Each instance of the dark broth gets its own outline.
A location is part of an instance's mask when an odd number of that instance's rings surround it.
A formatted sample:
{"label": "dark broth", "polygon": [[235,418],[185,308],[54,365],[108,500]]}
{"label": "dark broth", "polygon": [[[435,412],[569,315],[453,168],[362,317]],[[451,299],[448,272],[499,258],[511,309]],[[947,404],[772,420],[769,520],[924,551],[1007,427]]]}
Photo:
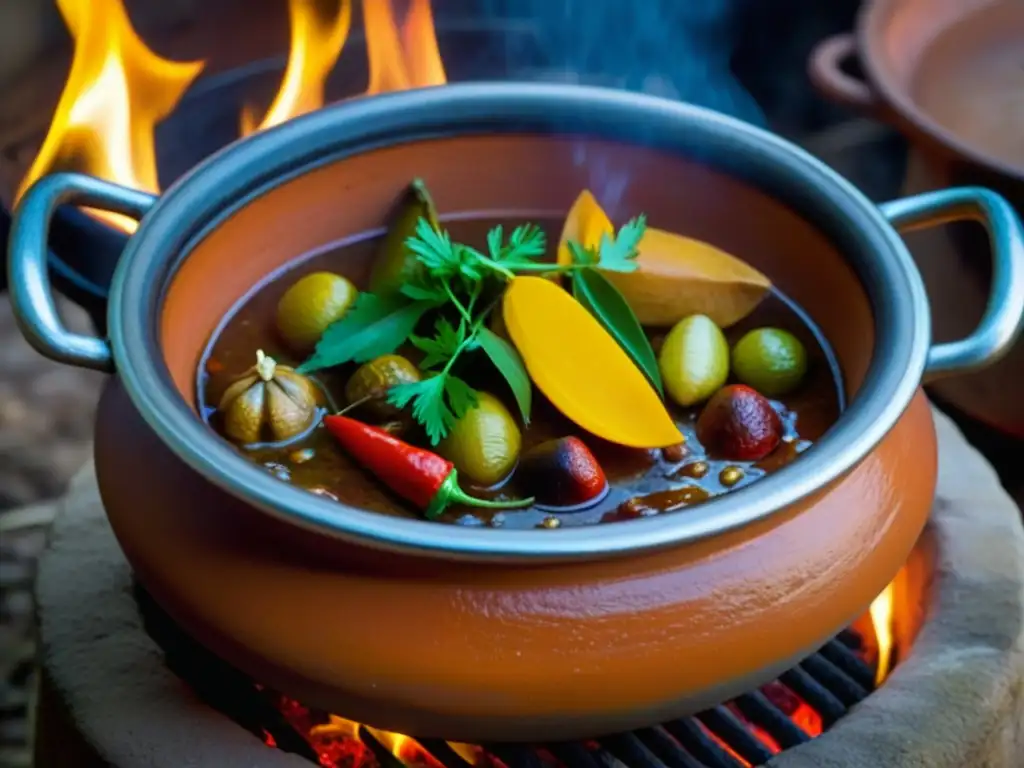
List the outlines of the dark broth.
{"label": "dark broth", "polygon": [[[772,401],[784,424],[784,440],[772,454],[758,463],[726,461],[707,456],[694,433],[699,409],[668,405],[687,441],[681,458],[668,451],[643,451],[612,445],[587,434],[567,420],[537,392],[531,425],[523,431],[523,450],[551,438],[576,435],[588,445],[607,475],[611,490],[601,502],[582,511],[560,512],[539,507],[499,511],[451,507],[440,519],[449,523],[524,528],[585,525],[679,510],[749,484],[792,461],[835,422],[844,404],[837,362],[822,335],[798,307],[774,290],[749,317],[724,332],[731,345],[750,329],[767,326],[783,328],[798,337],[808,352],[808,374],[798,390],[780,401]],[[366,237],[309,254],[263,282],[238,304],[217,331],[201,362],[197,383],[202,415],[215,430],[219,426],[216,406],[228,385],[253,365],[258,348],[287,366],[301,363],[279,340],[274,327],[276,305],[284,291],[303,275],[322,270],[340,273],[362,286],[378,238]],[[418,511],[398,499],[343,453],[324,428],[319,426],[303,437],[284,446],[237,449],[285,482],[369,510],[398,516],[419,517]],[[489,218],[446,221],[453,240],[482,247],[489,229],[498,223],[545,222],[549,243],[556,242],[562,221],[546,217],[520,215],[510,222]],[[485,359],[475,358],[461,374],[479,389],[492,392],[516,413],[510,392]],[[344,405],[343,387],[357,365],[348,365],[313,375],[337,407]],[[514,475],[499,489],[466,488],[470,493],[489,498],[521,498]],[[743,478],[730,488],[721,482],[720,475],[728,466],[743,469]],[[402,438],[425,447],[429,443],[413,428]],[[648,331],[656,351],[666,331]]]}

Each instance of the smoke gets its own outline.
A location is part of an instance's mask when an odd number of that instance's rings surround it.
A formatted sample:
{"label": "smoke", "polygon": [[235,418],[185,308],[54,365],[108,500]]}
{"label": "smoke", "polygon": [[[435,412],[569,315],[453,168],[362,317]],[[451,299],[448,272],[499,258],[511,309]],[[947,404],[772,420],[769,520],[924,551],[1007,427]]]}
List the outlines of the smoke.
{"label": "smoke", "polygon": [[730,66],[738,35],[736,12],[744,0],[479,0],[481,11],[530,22],[539,31],[536,42],[548,76],[561,74],[562,79],[600,84],[677,99],[719,111],[760,126],[766,123],[761,109],[733,75]]}
{"label": "smoke", "polygon": [[[735,14],[744,0],[479,0],[479,10],[528,23],[538,36],[520,50],[511,48],[503,52],[514,73],[520,63],[528,80],[531,67],[540,78],[600,85],[656,95],[709,108],[759,126],[767,124],[762,110],[730,70],[739,33]],[[619,221],[628,214],[620,204],[633,178],[631,167],[619,167],[611,158],[580,144],[574,155],[574,163],[588,172],[590,189],[613,219]],[[642,142],[644,126],[635,126],[635,140]]]}

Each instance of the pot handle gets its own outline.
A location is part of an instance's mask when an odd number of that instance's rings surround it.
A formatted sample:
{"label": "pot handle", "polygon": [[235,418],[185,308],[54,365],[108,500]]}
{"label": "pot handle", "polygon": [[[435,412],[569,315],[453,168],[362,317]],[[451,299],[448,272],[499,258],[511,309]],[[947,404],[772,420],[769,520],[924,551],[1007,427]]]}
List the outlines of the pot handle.
{"label": "pot handle", "polygon": [[930,192],[886,203],[880,206],[883,215],[902,233],[967,219],[978,221],[986,227],[992,248],[992,273],[990,295],[983,317],[971,335],[961,340],[933,345],[929,351],[925,371],[926,380],[975,371],[999,360],[1011,347],[1024,326],[1024,227],[1014,209],[1003,197],[989,190],[976,187],[964,187]]}
{"label": "pot handle", "polygon": [[141,219],[156,201],[156,197],[93,177],[74,173],[59,173],[44,177],[33,185],[21,200],[14,214],[8,252],[9,293],[15,316],[25,339],[41,354],[58,362],[105,372],[113,372],[114,364],[109,342],[105,339],[73,333],[65,328],[57,312],[47,267],[49,227],[55,210],[62,204],[74,204],[114,212]]}
{"label": "pot handle", "polygon": [[808,74],[813,84],[824,96],[837,103],[869,115],[877,115],[881,110],[881,102],[870,85],[865,81],[843,71],[843,64],[857,58],[857,43],[855,35],[851,33],[843,33],[826,38],[814,47],[808,61]]}

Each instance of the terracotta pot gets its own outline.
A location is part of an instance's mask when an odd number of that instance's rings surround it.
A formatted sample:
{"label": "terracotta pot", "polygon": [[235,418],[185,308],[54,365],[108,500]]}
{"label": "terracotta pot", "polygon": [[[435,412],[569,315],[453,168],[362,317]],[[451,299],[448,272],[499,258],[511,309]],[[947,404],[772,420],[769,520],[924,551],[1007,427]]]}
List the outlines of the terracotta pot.
{"label": "terracotta pot", "polygon": [[[366,99],[327,109],[237,143],[203,164],[158,200],[93,179],[65,174],[41,180],[19,207],[12,242],[11,291],[25,335],[43,354],[72,364],[113,371],[97,419],[96,466],[104,505],[124,551],[147,588],[188,631],[249,674],[306,702],[387,729],[462,740],[565,739],[631,728],[696,711],[769,680],[859,616],[904,563],[927,518],[935,483],[936,446],[931,417],[919,387],[922,378],[983,366],[1012,342],[1024,308],[1024,232],[1006,202],[984,189],[956,190],[875,207],[837,175],[796,147],[748,125],[684,104],[608,90],[549,85],[486,84],[453,86]],[[583,186],[596,190],[617,219],[644,210],[652,223],[702,238],[751,261],[805,308],[828,336],[840,360],[851,404],[827,435],[792,465],[745,488],[681,514],[576,529],[516,531],[466,528],[380,516],[288,487],[240,456],[196,418],[194,380],[200,353],[225,313],[263,277],[313,248],[381,226],[397,194],[414,174],[425,178],[443,212],[564,213]],[[74,336],[61,327],[50,300],[43,251],[48,217],[60,202],[74,202],[144,217],[118,268],[109,307],[110,340]],[[928,306],[921,281],[893,226],[919,226],[963,212],[983,215],[995,231],[993,308],[977,333],[954,344],[930,346]]]}
{"label": "terracotta pot", "polygon": [[[1000,192],[1020,211],[1024,210],[1024,78],[1020,62],[1024,43],[1024,5],[1018,0],[874,0],[865,4],[855,33],[837,35],[820,43],[811,55],[809,67],[812,79],[824,95],[864,114],[890,122],[906,134],[913,145],[903,192],[910,194],[962,185],[981,185]],[[957,224],[907,238],[933,307],[933,332],[937,340],[957,339],[971,332],[983,315],[988,301],[991,276],[985,232],[974,224]],[[934,383],[931,391],[967,415],[1008,434],[1024,439],[1024,399],[1018,395],[1019,383],[1024,377],[1024,345],[1017,345],[1006,358],[982,372]],[[867,79],[861,79],[843,69],[857,58]]]}

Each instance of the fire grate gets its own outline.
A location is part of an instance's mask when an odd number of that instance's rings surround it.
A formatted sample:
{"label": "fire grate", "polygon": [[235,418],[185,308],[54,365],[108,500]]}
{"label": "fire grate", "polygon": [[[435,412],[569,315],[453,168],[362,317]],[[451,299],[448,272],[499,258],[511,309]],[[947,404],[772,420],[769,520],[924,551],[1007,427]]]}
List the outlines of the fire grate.
{"label": "fire grate", "polygon": [[846,629],[815,653],[767,685],[694,716],[635,731],[583,741],[537,745],[513,744],[464,745],[386,733],[311,709],[262,687],[189,638],[139,586],[135,593],[147,633],[163,648],[169,668],[186,682],[209,704],[273,747],[301,756],[323,768],[402,768],[407,765],[428,768],[694,768],[751,768],[766,764],[775,754],[807,742],[824,732],[875,689],[875,669],[867,660],[860,634]]}

